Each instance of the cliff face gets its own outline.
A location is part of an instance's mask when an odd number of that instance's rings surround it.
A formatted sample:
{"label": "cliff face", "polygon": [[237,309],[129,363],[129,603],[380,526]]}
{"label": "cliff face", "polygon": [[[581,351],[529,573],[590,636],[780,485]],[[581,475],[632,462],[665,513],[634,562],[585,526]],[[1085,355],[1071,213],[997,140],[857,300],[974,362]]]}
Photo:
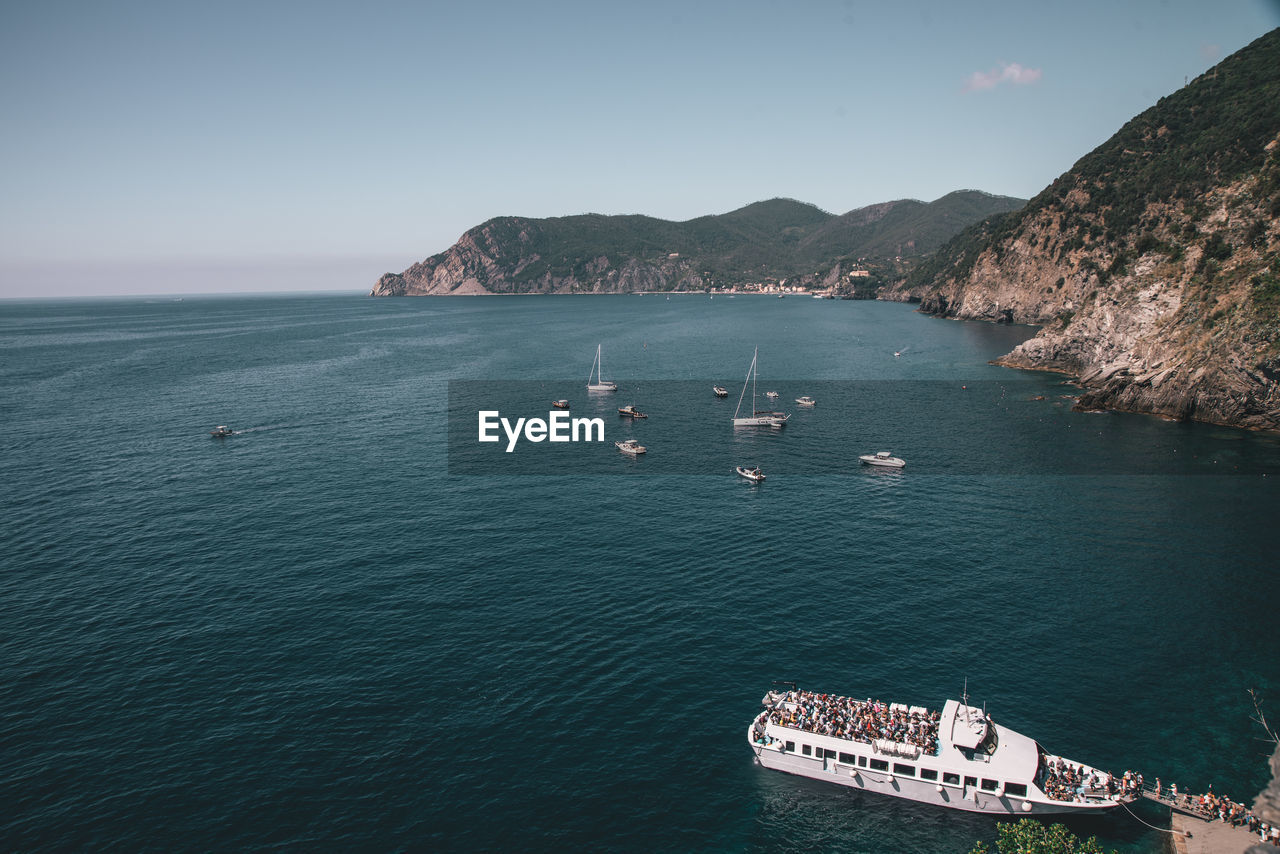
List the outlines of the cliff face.
{"label": "cliff face", "polygon": [[1040,333],[997,362],[1019,368],[1058,370],[1076,375],[1086,388],[1079,409],[1118,409],[1260,429],[1280,429],[1280,109],[1280,32],[1275,30],[1137,118],[1016,213],[986,220],[953,240],[896,290],[895,298],[920,299],[924,311],[944,316],[1044,325]]}
{"label": "cliff face", "polygon": [[973,191],[958,191],[931,203],[908,200],[883,203],[836,216],[794,200],[774,199],[725,214],[676,223],[647,217],[586,215],[544,219],[505,217],[494,219],[468,231],[454,246],[399,273],[386,273],[371,290],[373,296],[497,293],[602,293],[706,288],[784,279],[799,283],[844,286],[858,259],[918,255],[936,248],[966,225],[994,211],[1017,209],[1024,201]]}

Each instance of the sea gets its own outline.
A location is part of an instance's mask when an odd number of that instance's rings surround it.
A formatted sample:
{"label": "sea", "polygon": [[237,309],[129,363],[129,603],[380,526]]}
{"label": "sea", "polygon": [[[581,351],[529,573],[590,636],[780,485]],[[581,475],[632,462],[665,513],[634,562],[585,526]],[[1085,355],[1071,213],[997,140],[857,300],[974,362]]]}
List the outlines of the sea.
{"label": "sea", "polygon": [[[1074,760],[1250,802],[1270,777],[1255,704],[1280,719],[1280,437],[1130,414],[1074,412],[1067,377],[991,366],[1035,329],[929,318],[903,304],[715,294],[375,299],[352,293],[163,298],[4,300],[0,316],[0,849],[16,851],[722,851],[963,852],[997,837],[997,819],[918,805],[761,769],[748,745],[747,729],[772,683],[935,708],[964,693],[999,722]],[[603,441],[480,443],[478,411],[545,420],[558,398],[603,424]],[[1168,812],[1145,802],[1105,816],[1065,819],[1068,829],[1122,852],[1167,851]],[[758,394],[774,389],[791,418],[783,430],[734,430],[731,419],[756,353]],[[588,395],[584,387],[598,346],[614,395]],[[857,456],[887,449],[908,462],[900,471],[860,466]],[[761,464],[768,479],[757,486],[733,474],[732,464]],[[649,452],[627,458],[612,443],[637,437]],[[615,413],[628,402],[650,415],[635,423]]]}

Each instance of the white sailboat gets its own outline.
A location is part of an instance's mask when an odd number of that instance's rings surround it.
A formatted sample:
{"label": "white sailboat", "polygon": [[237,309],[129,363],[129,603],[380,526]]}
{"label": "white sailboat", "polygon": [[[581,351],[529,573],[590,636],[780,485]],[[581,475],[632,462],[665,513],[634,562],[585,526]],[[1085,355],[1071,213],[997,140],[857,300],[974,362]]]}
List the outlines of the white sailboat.
{"label": "white sailboat", "polygon": [[[773,411],[755,409],[756,393],[756,370],[758,355],[758,348],[756,348],[739,401],[733,420],[733,427],[754,426],[782,427],[791,414]],[[738,417],[748,384],[750,384],[753,393],[751,415],[744,417]]]}
{"label": "white sailboat", "polygon": [[[602,345],[598,345],[597,350],[591,371],[588,378],[587,390],[595,392],[607,392],[616,391],[617,387],[615,382],[602,380],[602,362],[601,353]],[[592,383],[592,376],[595,376],[596,382]]]}

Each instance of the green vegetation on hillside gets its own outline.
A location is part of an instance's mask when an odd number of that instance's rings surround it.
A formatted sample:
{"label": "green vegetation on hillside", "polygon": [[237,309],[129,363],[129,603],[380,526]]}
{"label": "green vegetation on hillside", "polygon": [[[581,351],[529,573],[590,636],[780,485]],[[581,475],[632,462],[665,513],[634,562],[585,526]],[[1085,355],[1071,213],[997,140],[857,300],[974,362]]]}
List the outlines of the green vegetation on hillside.
{"label": "green vegetation on hillside", "polygon": [[795,200],[777,199],[756,203],[731,212],[677,223],[644,216],[609,216],[594,214],[542,219],[507,217],[492,219],[466,234],[493,260],[519,291],[549,277],[590,282],[633,261],[649,265],[676,264],[703,277],[710,284],[724,286],[815,275],[849,259],[860,259],[878,269],[897,256],[916,258],[931,252],[975,217],[1016,208],[1024,201],[973,191],[959,191],[931,203],[908,200],[873,206],[837,216]]}

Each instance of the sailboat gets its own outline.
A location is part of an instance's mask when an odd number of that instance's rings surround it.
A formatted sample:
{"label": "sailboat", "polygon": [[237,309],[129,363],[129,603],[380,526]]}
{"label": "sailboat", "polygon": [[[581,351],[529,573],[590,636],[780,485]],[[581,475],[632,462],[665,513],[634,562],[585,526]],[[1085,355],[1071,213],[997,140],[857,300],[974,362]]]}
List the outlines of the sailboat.
{"label": "sailboat", "polygon": [[[756,391],[756,371],[758,355],[758,348],[756,348],[733,420],[734,427],[759,426],[782,427],[790,416],[789,413],[755,409]],[[738,417],[748,383],[753,392],[751,415],[746,417]]]}
{"label": "sailboat", "polygon": [[[609,392],[616,391],[617,387],[615,382],[602,380],[602,366],[601,351],[602,345],[598,345],[597,350],[590,374],[588,378],[587,390],[594,392]],[[595,376],[596,382],[592,383],[592,376]]]}

